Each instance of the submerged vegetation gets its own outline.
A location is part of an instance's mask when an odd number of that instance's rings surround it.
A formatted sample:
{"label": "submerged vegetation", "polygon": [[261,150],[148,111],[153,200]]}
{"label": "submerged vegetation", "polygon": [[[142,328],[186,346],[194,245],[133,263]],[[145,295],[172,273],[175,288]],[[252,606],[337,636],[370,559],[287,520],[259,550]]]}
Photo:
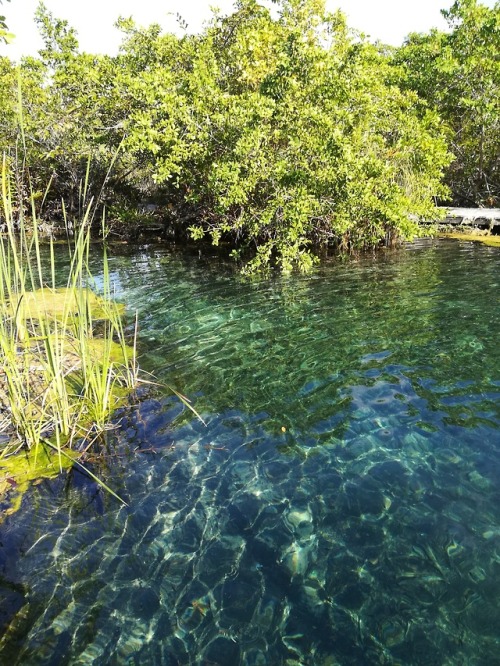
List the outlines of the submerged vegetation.
{"label": "submerged vegetation", "polygon": [[[119,53],[113,57],[80,52],[75,31],[40,5],[35,18],[45,44],[38,57],[25,57],[18,66],[5,57],[0,59],[1,112],[0,145],[14,162],[19,142],[18,108],[14,92],[20,83],[24,102],[25,143],[37,202],[41,202],[47,181],[52,180],[51,191],[37,211],[50,224],[60,222],[62,198],[71,217],[79,213],[79,188],[90,156],[93,166],[87,195],[106,210],[115,235],[128,235],[140,226],[181,241],[206,239],[241,260],[246,271],[261,271],[273,265],[284,270],[307,269],[321,252],[331,247],[347,252],[408,238],[416,233],[418,221],[437,217],[436,204],[451,198],[454,203],[493,205],[498,201],[499,103],[498,37],[500,8],[487,8],[472,0],[457,0],[446,14],[452,32],[410,36],[400,49],[373,44],[349,28],[342,13],[328,14],[323,0],[238,0],[231,15],[216,14],[200,34],[163,34],[158,24],[141,29],[130,20],[119,20],[124,39]],[[119,146],[119,155],[107,180],[105,174]]]}
{"label": "submerged vegetation", "polygon": [[465,231],[457,231],[443,232],[438,235],[444,238],[449,238],[463,241],[478,242],[489,246],[496,247],[500,247],[500,236],[488,234],[483,234],[473,233],[470,229]]}

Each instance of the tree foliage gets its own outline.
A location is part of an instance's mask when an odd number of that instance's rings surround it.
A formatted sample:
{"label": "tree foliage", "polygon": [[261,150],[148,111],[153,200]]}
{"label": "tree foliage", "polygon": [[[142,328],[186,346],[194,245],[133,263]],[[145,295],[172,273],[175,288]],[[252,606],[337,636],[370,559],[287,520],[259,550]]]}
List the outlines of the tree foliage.
{"label": "tree foliage", "polygon": [[[69,211],[87,204],[82,195],[84,180],[88,180],[86,188],[89,197],[102,196],[101,189],[123,136],[123,130],[111,120],[121,109],[110,96],[115,68],[114,59],[104,56],[80,53],[76,33],[65,21],[55,19],[41,2],[35,16],[43,42],[38,58],[26,57],[17,68],[6,58],[0,58],[1,77],[0,84],[5,92],[1,99],[3,122],[0,126],[0,139],[3,151],[8,154],[15,174],[19,177],[25,166],[29,166],[31,186],[41,199],[47,185],[51,184],[45,204],[50,214],[55,215],[63,199]],[[92,166],[87,176],[89,161]]]}
{"label": "tree foliage", "polygon": [[395,63],[403,67],[402,86],[417,91],[421,99],[438,112],[449,128],[450,146],[454,159],[445,175],[456,204],[487,206],[500,205],[500,2],[489,8],[474,0],[456,0],[449,10],[442,12],[449,24],[450,33],[434,31],[428,34],[412,34],[395,55]]}
{"label": "tree foliage", "polygon": [[417,96],[390,83],[390,65],[373,45],[353,39],[341,13],[329,15],[320,0],[282,0],[277,17],[255,0],[240,0],[232,16],[216,17],[203,36],[182,38],[138,32],[123,46],[131,79],[126,86],[133,99],[126,149],[141,155],[156,183],[166,186],[174,199],[181,199],[193,238],[209,236],[214,244],[227,240],[238,251],[251,245],[255,252],[249,268],[258,270],[274,262],[287,271],[296,266],[305,270],[312,262],[311,248],[334,242],[345,247],[373,247],[389,235],[410,236],[415,229],[411,216],[432,216],[432,195],[444,194],[439,181],[448,158],[437,115],[432,110],[416,113]]}
{"label": "tree foliage", "polygon": [[[245,259],[248,272],[276,265],[285,270],[308,268],[321,248],[333,245],[344,250],[373,247],[390,239],[410,237],[416,230],[416,219],[433,217],[435,198],[447,195],[441,179],[449,160],[445,130],[434,105],[427,101],[399,62],[398,68],[383,50],[361,39],[349,29],[342,14],[326,12],[323,0],[277,0],[272,8],[254,0],[239,0],[232,15],[217,15],[200,35],[163,34],[157,25],[139,29],[130,19],[118,21],[125,38],[115,58],[80,53],[75,32],[41,6],[36,17],[45,44],[38,57],[25,59],[18,71],[6,58],[1,61],[3,88],[14,90],[20,80],[24,118],[22,132],[17,119],[15,96],[2,97],[3,123],[0,128],[0,140],[13,157],[16,145],[24,140],[34,182],[40,188],[52,177],[54,197],[64,197],[70,209],[92,160],[91,179],[85,191],[112,204],[123,220],[142,198],[159,204],[172,225],[196,239],[206,238]],[[113,176],[103,193],[102,184],[112,163]]]}
{"label": "tree foliage", "polygon": [[[6,22],[6,17],[0,14],[0,43],[9,43],[13,39],[14,35],[10,33]],[[3,0],[0,0],[0,5],[3,4]],[[7,0],[8,3],[11,0]]]}

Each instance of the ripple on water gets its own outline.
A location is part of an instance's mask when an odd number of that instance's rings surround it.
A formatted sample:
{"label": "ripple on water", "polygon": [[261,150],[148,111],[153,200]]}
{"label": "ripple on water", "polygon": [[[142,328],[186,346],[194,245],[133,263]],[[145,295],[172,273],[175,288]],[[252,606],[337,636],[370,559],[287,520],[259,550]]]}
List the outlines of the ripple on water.
{"label": "ripple on water", "polygon": [[0,557],[7,604],[0,617],[6,628],[0,647],[2,659],[13,666],[45,664],[204,664],[310,666],[397,664],[435,666],[497,663],[500,628],[500,522],[498,508],[500,355],[494,325],[500,316],[497,294],[490,286],[499,282],[500,254],[430,243],[412,251],[323,266],[313,275],[244,283],[208,264],[190,263],[160,251],[109,259],[124,298],[143,311],[143,365],[192,399],[207,421],[205,427],[173,396],[152,394],[120,412],[121,427],[109,434],[110,446],[116,446],[116,465],[105,471],[106,480],[130,501],[130,509],[120,508],[81,475],[39,484],[25,498],[22,511],[0,525]]}

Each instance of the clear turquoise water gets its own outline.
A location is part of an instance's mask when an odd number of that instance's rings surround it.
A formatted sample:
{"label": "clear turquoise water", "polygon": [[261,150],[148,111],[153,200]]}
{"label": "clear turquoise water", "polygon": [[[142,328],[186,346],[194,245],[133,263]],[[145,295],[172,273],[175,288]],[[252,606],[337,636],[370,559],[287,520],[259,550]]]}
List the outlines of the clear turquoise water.
{"label": "clear turquoise water", "polygon": [[123,508],[79,473],[35,486],[25,498],[20,512],[0,525],[0,617],[3,628],[1,664],[273,665],[500,665],[500,350],[497,340],[500,306],[500,250],[455,242],[431,242],[349,263],[328,263],[309,276],[245,283],[220,263],[177,257],[155,248],[110,260],[118,295],[139,312],[142,366],[190,397],[207,424],[199,423],[165,388],[144,396],[119,414],[119,427],[108,435],[112,463],[100,473],[131,505]]}

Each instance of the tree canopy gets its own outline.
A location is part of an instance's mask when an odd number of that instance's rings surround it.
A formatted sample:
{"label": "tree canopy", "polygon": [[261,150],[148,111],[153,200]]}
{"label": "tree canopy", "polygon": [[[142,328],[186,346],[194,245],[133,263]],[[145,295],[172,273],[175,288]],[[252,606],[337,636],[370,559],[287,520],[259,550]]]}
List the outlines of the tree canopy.
{"label": "tree canopy", "polygon": [[403,67],[401,87],[416,91],[421,99],[426,101],[429,107],[435,109],[448,127],[450,148],[455,158],[446,173],[446,181],[450,186],[454,203],[472,206],[500,206],[500,2],[489,8],[474,0],[456,0],[450,9],[442,12],[449,24],[449,33],[434,31],[428,34],[412,34],[395,54],[395,62]]}
{"label": "tree canopy", "polygon": [[[13,37],[12,33],[10,33],[6,22],[6,18],[4,15],[0,15],[0,42],[9,43]],[[3,4],[3,0],[0,0],[0,5]],[[7,0],[8,3],[11,0]]]}
{"label": "tree canopy", "polygon": [[[105,205],[117,229],[136,218],[140,201],[158,205],[165,226],[180,236],[210,240],[242,260],[248,272],[279,266],[282,270],[307,269],[323,249],[332,246],[345,250],[369,248],[394,239],[412,237],[419,219],[433,219],[438,201],[445,201],[450,189],[455,200],[495,201],[498,183],[498,59],[491,58],[498,46],[498,4],[492,11],[471,0],[458,1],[446,12],[452,32],[410,36],[399,50],[369,43],[349,28],[342,13],[327,13],[323,0],[275,0],[273,11],[256,0],[239,0],[231,15],[216,14],[201,34],[163,34],[158,25],[140,29],[130,19],[118,21],[124,37],[119,54],[113,57],[80,52],[75,31],[40,5],[36,19],[44,44],[37,58],[25,58],[18,68],[6,58],[0,59],[1,110],[0,143],[18,174],[21,151],[44,207],[38,214],[55,215],[61,198],[70,212],[79,204],[83,181],[86,195]],[[50,194],[41,196],[50,180]]]}

